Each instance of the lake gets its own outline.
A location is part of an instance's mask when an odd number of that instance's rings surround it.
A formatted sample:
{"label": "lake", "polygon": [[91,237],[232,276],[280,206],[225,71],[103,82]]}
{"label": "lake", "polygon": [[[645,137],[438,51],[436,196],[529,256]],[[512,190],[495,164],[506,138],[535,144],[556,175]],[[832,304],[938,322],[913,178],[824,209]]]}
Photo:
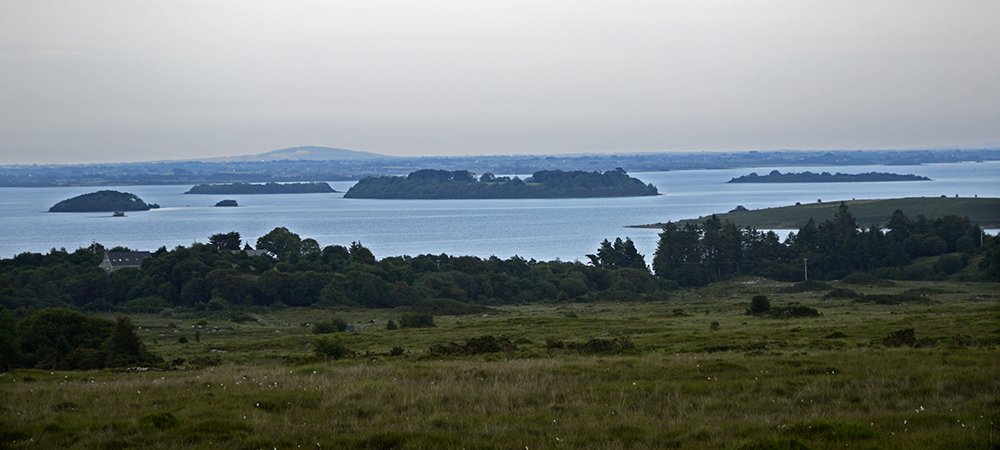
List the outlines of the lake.
{"label": "lake", "polygon": [[[603,239],[630,236],[650,263],[658,238],[658,230],[624,228],[629,225],[673,221],[729,211],[739,205],[754,209],[803,203],[878,198],[958,196],[1000,197],[1000,162],[903,166],[770,167],[713,170],[634,173],[630,174],[657,187],[662,195],[654,197],[582,199],[449,200],[392,200],[344,199],[341,194],[250,195],[184,195],[191,186],[63,187],[57,188],[0,188],[0,257],[9,258],[21,252],[46,252],[56,247],[72,251],[96,241],[109,248],[119,246],[148,251],[207,241],[212,234],[236,231],[253,246],[257,238],[280,225],[305,238],[314,238],[321,246],[361,242],[379,258],[401,255],[437,254],[509,257],[515,255],[538,260],[587,261],[586,254],[595,252]],[[867,173],[871,171],[923,175],[932,181],[866,183],[726,184],[729,179],[754,172],[762,175],[776,169],[785,172]],[[162,205],[159,210],[128,212],[126,217],[111,217],[111,213],[47,213],[48,208],[61,200],[104,189],[134,193],[147,202]],[[221,199],[237,199],[239,208],[220,208],[212,206]],[[330,182],[334,189],[345,192],[354,182]]]}

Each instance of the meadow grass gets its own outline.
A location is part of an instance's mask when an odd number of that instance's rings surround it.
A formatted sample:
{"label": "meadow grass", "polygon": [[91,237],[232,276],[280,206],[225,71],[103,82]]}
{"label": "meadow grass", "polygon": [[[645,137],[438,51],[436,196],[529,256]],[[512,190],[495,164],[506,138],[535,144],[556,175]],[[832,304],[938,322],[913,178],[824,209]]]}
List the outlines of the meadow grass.
{"label": "meadow grass", "polygon": [[[185,359],[179,370],[60,372],[21,370],[0,374],[0,448],[353,448],[358,449],[517,448],[640,449],[663,448],[797,449],[856,448],[885,449],[940,448],[994,449],[1000,444],[1000,310],[996,285],[971,283],[902,283],[874,286],[831,285],[870,294],[926,293],[923,301],[888,305],[823,298],[827,291],[781,293],[788,285],[766,280],[746,279],[675,293],[669,302],[530,305],[500,308],[488,315],[435,317],[436,328],[388,330],[376,323],[361,331],[336,334],[357,356],[328,362],[311,355],[312,331],[301,324],[337,315],[354,324],[397,317],[398,312],[309,308],[261,311],[258,322],[229,323],[224,313],[132,316],[146,345],[167,359]],[[443,357],[427,352],[434,345],[466,342],[482,335],[508,338],[518,349],[505,352]],[[767,294],[773,307],[798,302],[823,312],[821,317],[780,319],[744,315],[751,296]],[[591,353],[586,346],[554,345],[627,338],[635,346],[620,353]],[[912,327],[917,339],[926,338],[924,346],[889,348],[881,343],[888,334]],[[388,356],[394,346],[405,350],[402,356]],[[187,335],[189,344],[177,343],[177,335]]]}

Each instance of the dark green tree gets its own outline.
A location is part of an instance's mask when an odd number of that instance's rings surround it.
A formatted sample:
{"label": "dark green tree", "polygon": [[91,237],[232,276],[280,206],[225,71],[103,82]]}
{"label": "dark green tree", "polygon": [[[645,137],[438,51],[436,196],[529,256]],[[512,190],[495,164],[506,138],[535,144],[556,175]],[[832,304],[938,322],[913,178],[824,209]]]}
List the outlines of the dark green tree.
{"label": "dark green tree", "polygon": [[612,243],[605,239],[601,244],[596,254],[590,254],[586,255],[594,266],[612,269],[631,268],[643,270],[648,270],[643,255],[638,252],[632,240],[627,237],[624,241],[619,237]]}
{"label": "dark green tree", "polygon": [[219,251],[228,251],[226,250],[236,251],[240,250],[241,242],[241,238],[239,233],[235,231],[232,231],[228,233],[221,233],[210,236],[209,243]]}
{"label": "dark green tree", "polygon": [[287,260],[289,255],[293,253],[299,254],[301,250],[301,238],[284,227],[277,227],[257,240],[256,244],[257,248],[269,251],[277,256],[282,260]]}
{"label": "dark green tree", "polygon": [[768,298],[764,295],[755,295],[751,300],[751,302],[746,314],[751,315],[765,314],[769,312],[771,308],[770,302]]}
{"label": "dark green tree", "polygon": [[352,242],[349,251],[351,261],[357,262],[362,264],[373,265],[377,264],[377,260],[371,251],[359,242]]}

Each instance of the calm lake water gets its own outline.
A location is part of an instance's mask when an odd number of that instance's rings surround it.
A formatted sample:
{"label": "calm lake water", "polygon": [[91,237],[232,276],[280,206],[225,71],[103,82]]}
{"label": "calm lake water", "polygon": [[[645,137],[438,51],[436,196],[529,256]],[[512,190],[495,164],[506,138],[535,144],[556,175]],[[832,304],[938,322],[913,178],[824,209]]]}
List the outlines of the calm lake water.
{"label": "calm lake water", "polygon": [[[637,173],[630,174],[657,187],[662,196],[632,198],[505,200],[388,200],[344,199],[341,194],[261,195],[184,195],[191,186],[150,186],[34,188],[0,188],[0,257],[9,258],[21,252],[47,252],[53,248],[78,249],[96,241],[107,247],[123,246],[142,251],[207,241],[212,234],[236,231],[253,245],[258,237],[281,225],[305,238],[314,238],[322,246],[360,241],[379,258],[400,255],[437,254],[510,257],[514,255],[541,260],[587,261],[586,253],[594,253],[602,240],[629,236],[650,262],[656,246],[658,230],[624,228],[629,225],[674,221],[728,211],[739,205],[753,209],[823,201],[877,198],[960,196],[1000,197],[1000,162],[908,166],[792,167]],[[754,172],[762,175],[772,170],[859,173],[875,171],[927,176],[933,181],[869,183],[795,184],[725,184],[730,178]],[[48,208],[62,200],[104,188],[133,193],[149,203],[158,203],[162,209],[127,213],[127,217],[114,218],[108,213],[47,213]],[[212,205],[223,199],[237,199],[240,208],[217,208]],[[354,182],[330,182],[334,189],[345,192]]]}

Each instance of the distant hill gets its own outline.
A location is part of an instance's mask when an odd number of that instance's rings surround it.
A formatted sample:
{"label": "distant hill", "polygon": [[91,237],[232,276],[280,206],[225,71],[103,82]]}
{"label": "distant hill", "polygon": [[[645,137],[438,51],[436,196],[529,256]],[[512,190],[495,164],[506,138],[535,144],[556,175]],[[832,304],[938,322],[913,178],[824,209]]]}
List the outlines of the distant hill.
{"label": "distant hill", "polygon": [[[966,217],[985,228],[1000,228],[1000,198],[974,198],[928,197],[926,198],[908,198],[873,200],[859,200],[845,201],[853,216],[860,226],[868,226],[875,223],[885,226],[897,208],[915,221],[919,214],[929,219],[951,215]],[[727,213],[715,214],[721,220],[728,220],[742,227],[749,226],[759,229],[798,229],[807,222],[811,216],[817,223],[832,219],[841,202],[834,201],[754,210],[747,210],[739,207]],[[708,217],[677,221],[678,226],[688,222],[701,223]],[[636,228],[662,228],[662,224],[636,226]]]}
{"label": "distant hill", "polygon": [[313,161],[334,160],[357,159],[372,159],[385,158],[386,156],[380,154],[326,147],[314,146],[302,146],[276,150],[260,154],[236,157],[217,158],[229,161],[256,161],[279,160],[306,160]]}

